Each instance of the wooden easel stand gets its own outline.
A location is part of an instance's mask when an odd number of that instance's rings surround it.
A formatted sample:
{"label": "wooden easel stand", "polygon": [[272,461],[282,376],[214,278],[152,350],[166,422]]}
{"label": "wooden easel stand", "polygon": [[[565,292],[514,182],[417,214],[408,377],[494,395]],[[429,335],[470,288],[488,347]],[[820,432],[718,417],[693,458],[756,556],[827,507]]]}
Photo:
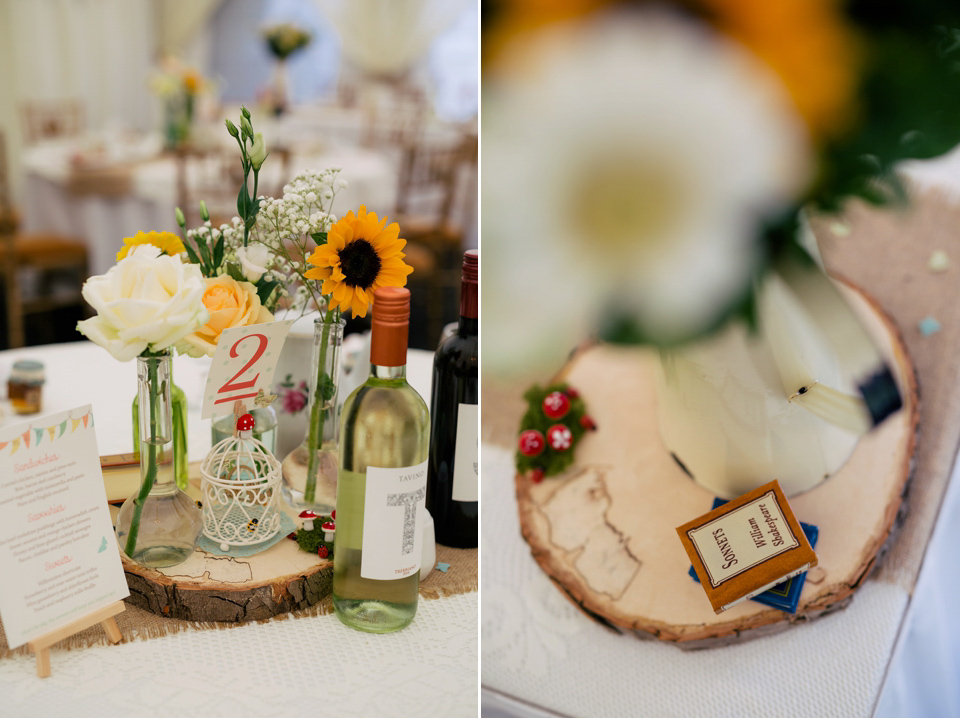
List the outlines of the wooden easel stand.
{"label": "wooden easel stand", "polygon": [[50,656],[50,647],[60,641],[97,623],[102,625],[107,636],[111,643],[118,643],[122,637],[114,617],[125,609],[123,601],[117,601],[72,622],[56,630],[35,639],[27,644],[30,651],[36,655],[37,677],[47,677],[51,675]]}

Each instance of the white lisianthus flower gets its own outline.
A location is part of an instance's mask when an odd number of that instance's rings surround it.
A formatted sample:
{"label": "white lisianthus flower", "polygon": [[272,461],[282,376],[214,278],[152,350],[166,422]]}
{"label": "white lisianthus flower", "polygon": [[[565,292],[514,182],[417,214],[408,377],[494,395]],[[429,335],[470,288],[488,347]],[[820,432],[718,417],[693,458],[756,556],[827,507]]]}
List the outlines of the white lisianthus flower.
{"label": "white lisianthus flower", "polygon": [[183,263],[179,255],[169,256],[153,245],[145,244],[136,247],[105,274],[91,277],[85,283],[82,290],[83,297],[98,315],[78,323],[77,329],[95,343],[105,348],[119,361],[129,361],[148,349],[154,353],[165,350],[206,323],[209,315],[202,301],[205,285],[200,269],[197,265]]}
{"label": "white lisianthus flower", "polygon": [[243,275],[246,280],[252,283],[256,283],[263,275],[266,271],[273,257],[272,253],[265,245],[258,243],[251,243],[245,247],[237,247],[236,252],[237,258],[241,265]]}
{"label": "white lisianthus flower", "polygon": [[652,10],[609,17],[593,24],[549,29],[534,37],[527,36],[508,65],[516,70],[484,93],[483,185],[485,276],[483,307],[487,366],[499,371],[520,370],[546,360],[559,360],[617,313],[630,317],[649,340],[664,344],[683,340],[708,330],[744,295],[761,260],[758,231],[762,223],[794,202],[810,177],[809,150],[805,130],[775,76],[734,43],[714,37],[693,21]]}
{"label": "white lisianthus flower", "polygon": [[251,164],[255,170],[259,170],[266,158],[267,152],[264,139],[262,133],[255,133],[252,145],[249,151],[249,157]]}

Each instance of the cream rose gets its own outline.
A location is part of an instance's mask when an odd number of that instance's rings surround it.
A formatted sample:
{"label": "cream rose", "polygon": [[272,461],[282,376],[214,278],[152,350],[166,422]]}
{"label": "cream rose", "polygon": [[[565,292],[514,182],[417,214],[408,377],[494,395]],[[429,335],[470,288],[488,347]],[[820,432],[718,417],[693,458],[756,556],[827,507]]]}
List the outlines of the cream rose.
{"label": "cream rose", "polygon": [[267,267],[273,256],[271,252],[265,245],[258,243],[251,243],[247,246],[238,248],[236,251],[237,258],[241,265],[242,273],[245,279],[255,284],[263,275],[267,271]]}
{"label": "cream rose", "polygon": [[197,357],[206,355],[211,357],[214,353],[221,334],[225,329],[273,321],[273,316],[261,303],[254,285],[248,282],[239,282],[226,275],[205,279],[206,287],[201,300],[209,313],[209,320],[197,330],[184,338],[177,346],[178,351]]}
{"label": "cream rose", "polygon": [[169,256],[153,245],[139,245],[105,274],[90,277],[83,286],[82,295],[98,315],[78,323],[77,329],[95,343],[103,347],[120,361],[129,361],[148,349],[154,353],[167,349],[205,323],[209,317],[202,300],[205,287],[199,266],[183,263],[179,255]]}

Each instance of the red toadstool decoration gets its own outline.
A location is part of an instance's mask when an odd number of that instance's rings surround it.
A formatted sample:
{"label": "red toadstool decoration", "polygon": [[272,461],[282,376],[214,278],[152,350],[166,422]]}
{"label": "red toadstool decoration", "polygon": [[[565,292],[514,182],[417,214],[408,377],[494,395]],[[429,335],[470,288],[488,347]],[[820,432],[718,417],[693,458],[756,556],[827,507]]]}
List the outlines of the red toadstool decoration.
{"label": "red toadstool decoration", "polygon": [[307,531],[312,531],[314,528],[314,520],[319,516],[313,511],[308,509],[303,511],[299,514],[299,518],[304,519],[303,528]]}
{"label": "red toadstool decoration", "polygon": [[547,433],[547,441],[552,449],[559,452],[569,450],[573,444],[573,435],[570,429],[566,425],[558,424],[551,427]]}
{"label": "red toadstool decoration", "polygon": [[335,531],[335,523],[332,521],[328,522],[324,522],[321,526],[321,528],[324,532],[324,541],[332,541],[334,537]]}
{"label": "red toadstool decoration", "polygon": [[542,402],[542,410],[547,417],[554,420],[558,420],[564,417],[569,411],[571,406],[570,401],[567,395],[559,391],[554,391],[547,395]]}
{"label": "red toadstool decoration", "polygon": [[546,445],[544,437],[540,431],[533,429],[522,431],[518,439],[518,447],[520,452],[525,456],[530,457],[534,457],[542,453]]}
{"label": "red toadstool decoration", "polygon": [[250,432],[254,429],[255,421],[254,417],[249,412],[240,416],[237,420],[237,430],[240,432]]}

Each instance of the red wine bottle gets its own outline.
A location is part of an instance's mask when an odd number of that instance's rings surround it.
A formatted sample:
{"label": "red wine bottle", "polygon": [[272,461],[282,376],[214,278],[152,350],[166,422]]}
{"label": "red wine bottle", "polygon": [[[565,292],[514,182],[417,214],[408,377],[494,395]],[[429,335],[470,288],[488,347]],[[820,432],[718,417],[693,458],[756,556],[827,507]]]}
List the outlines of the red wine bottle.
{"label": "red wine bottle", "polygon": [[478,444],[479,440],[478,409],[478,275],[479,250],[469,250],[464,255],[458,331],[439,346],[434,359],[431,404],[431,428],[426,505],[434,520],[436,541],[443,545],[460,548],[478,547]]}

